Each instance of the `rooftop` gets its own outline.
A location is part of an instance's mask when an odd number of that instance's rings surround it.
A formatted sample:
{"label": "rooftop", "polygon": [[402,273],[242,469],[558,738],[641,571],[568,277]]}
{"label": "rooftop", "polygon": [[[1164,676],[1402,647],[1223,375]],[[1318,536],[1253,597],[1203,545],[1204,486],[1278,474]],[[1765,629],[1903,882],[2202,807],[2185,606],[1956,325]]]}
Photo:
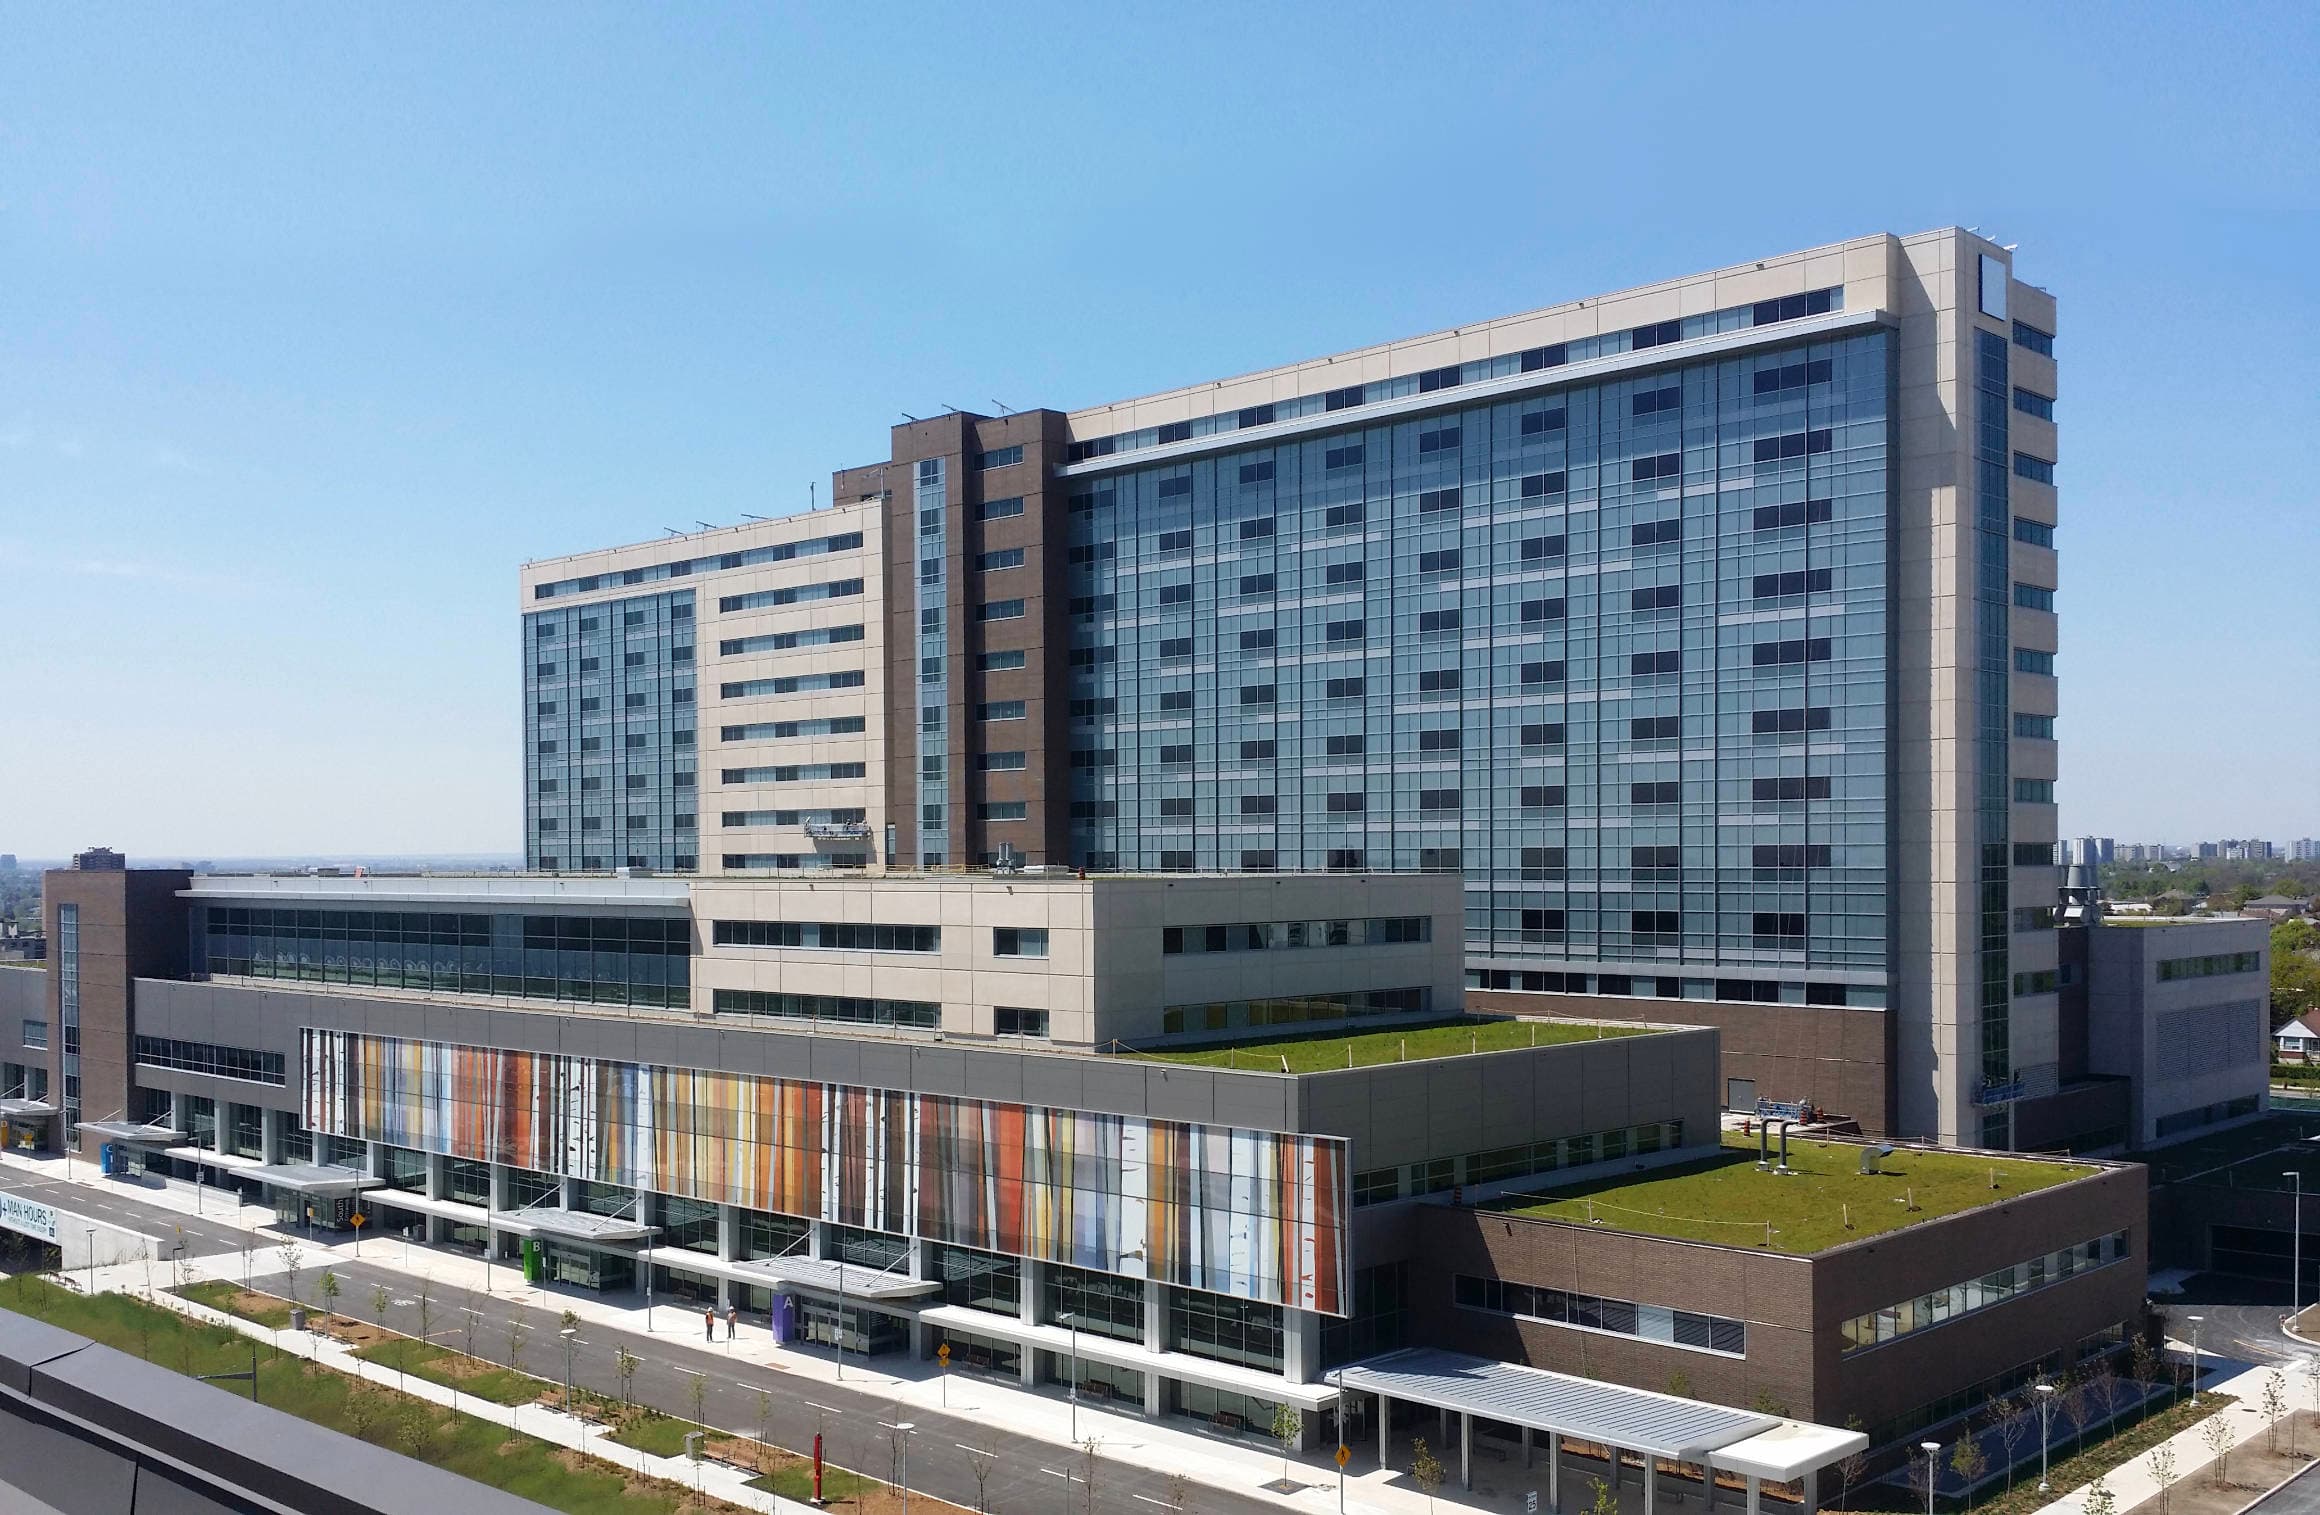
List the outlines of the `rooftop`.
{"label": "rooftop", "polygon": [[1790,1139],[1791,1177],[1757,1171],[1755,1140],[1727,1131],[1724,1152],[1712,1158],[1559,1188],[1548,1194],[1509,1196],[1489,1208],[1514,1214],[1673,1238],[1807,1255],[1976,1209],[2095,1174],[2097,1165],[1899,1146],[1879,1162],[1876,1175],[1858,1173],[1863,1143]]}
{"label": "rooftop", "polygon": [[1661,1028],[1648,1025],[1509,1018],[1465,1017],[1456,1020],[1352,1034],[1331,1031],[1189,1048],[1131,1049],[1136,1056],[1173,1062],[1265,1072],[1313,1073],[1402,1061],[1412,1061],[1643,1034]]}

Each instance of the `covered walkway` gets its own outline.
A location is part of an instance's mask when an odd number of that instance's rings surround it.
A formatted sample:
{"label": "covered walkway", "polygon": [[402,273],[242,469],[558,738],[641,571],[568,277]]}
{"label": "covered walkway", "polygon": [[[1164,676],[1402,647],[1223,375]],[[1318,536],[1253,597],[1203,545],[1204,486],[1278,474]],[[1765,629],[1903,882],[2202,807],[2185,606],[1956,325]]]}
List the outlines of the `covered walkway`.
{"label": "covered walkway", "polygon": [[1424,1406],[1457,1418],[1458,1472],[1461,1488],[1472,1488],[1476,1421],[1515,1427],[1528,1468],[1535,1436],[1546,1437],[1548,1509],[1560,1510],[1562,1447],[1566,1440],[1603,1448],[1615,1471],[1623,1451],[1644,1459],[1643,1512],[1656,1515],[1659,1462],[1698,1465],[1709,1508],[1714,1506],[1718,1469],[1743,1477],[1747,1515],[1759,1515],[1764,1482],[1800,1484],[1807,1515],[1815,1506],[1814,1487],[1817,1471],[1867,1447],[1860,1433],[1431,1348],[1408,1348],[1341,1369],[1330,1376],[1343,1393],[1376,1396],[1380,1463],[1391,1463],[1391,1419],[1396,1404]]}

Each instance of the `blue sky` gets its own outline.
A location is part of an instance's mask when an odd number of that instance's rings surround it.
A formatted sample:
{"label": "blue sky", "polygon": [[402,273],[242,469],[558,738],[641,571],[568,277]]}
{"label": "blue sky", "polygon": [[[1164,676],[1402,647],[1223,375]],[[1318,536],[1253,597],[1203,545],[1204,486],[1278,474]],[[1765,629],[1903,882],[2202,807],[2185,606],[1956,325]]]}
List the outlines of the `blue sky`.
{"label": "blue sky", "polygon": [[523,559],[800,507],[833,468],[876,459],[901,411],[1094,403],[1878,230],[1972,224],[2021,246],[2017,271],[2063,300],[2064,829],[2130,837],[2320,833],[2320,702],[2314,701],[2319,478],[2320,7],[1475,6],[867,7],[63,7],[0,2],[0,602],[9,690],[0,728],[0,849],[41,856],[103,841],[138,855],[516,850],[519,844],[517,566]]}

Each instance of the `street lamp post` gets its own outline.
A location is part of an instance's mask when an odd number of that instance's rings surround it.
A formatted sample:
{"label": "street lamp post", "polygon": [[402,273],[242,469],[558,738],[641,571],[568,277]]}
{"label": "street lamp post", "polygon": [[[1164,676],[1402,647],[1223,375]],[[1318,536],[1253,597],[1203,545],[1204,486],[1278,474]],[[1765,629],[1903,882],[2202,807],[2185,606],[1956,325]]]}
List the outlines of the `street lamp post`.
{"label": "street lamp post", "polygon": [[894,1423],[880,1422],[881,1426],[900,1436],[898,1463],[898,1474],[904,1515],[908,1515],[909,1505],[909,1491],[907,1467],[907,1453],[909,1437],[915,1428],[914,1422],[905,1421]]}
{"label": "street lamp post", "polygon": [[2291,1310],[2287,1321],[2291,1329],[2295,1326],[2300,1300],[2301,1170],[2282,1173],[2293,1181],[2293,1191],[2291,1227],[2292,1247],[2291,1288]]}
{"label": "street lamp post", "polygon": [[1934,1515],[1936,1486],[1938,1474],[1938,1455],[1941,1450],[1941,1443],[1928,1440],[1920,1444],[1920,1449],[1926,1454],[1927,1476],[1927,1515]]}
{"label": "street lamp post", "polygon": [[567,1327],[561,1330],[560,1334],[564,1343],[567,1361],[565,1411],[569,1415],[572,1410],[573,1388],[573,1356],[576,1339],[576,1329]]}
{"label": "street lamp post", "polygon": [[94,1257],[93,1243],[94,1227],[84,1227],[84,1235],[85,1261],[87,1282],[85,1291],[92,1299],[94,1295],[93,1277]]}
{"label": "street lamp post", "polygon": [[1058,1317],[1059,1321],[1067,1325],[1071,1333],[1071,1347],[1069,1375],[1067,1381],[1067,1394],[1071,1409],[1071,1438],[1074,1446],[1078,1446],[1077,1425],[1077,1316],[1075,1312],[1063,1312]]}
{"label": "street lamp post", "polygon": [[2192,1327],[2191,1344],[2191,1402],[2195,1408],[2198,1403],[2199,1388],[2200,1354],[2198,1343],[2199,1327],[2203,1320],[2203,1316],[2194,1314],[2187,1317]]}
{"label": "street lamp post", "polygon": [[2050,1417],[2055,1389],[2052,1383],[2041,1381],[2034,1386],[2037,1394],[2041,1420],[2041,1477],[2038,1487],[2039,1493],[2049,1492],[2049,1441]]}

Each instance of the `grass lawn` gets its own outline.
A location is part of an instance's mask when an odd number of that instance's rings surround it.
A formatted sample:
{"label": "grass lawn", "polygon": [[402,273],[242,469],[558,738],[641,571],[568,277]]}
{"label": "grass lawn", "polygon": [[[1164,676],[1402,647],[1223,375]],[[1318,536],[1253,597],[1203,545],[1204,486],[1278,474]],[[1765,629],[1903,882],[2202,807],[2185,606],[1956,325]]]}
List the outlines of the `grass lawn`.
{"label": "grass lawn", "polygon": [[195,1283],[174,1292],[194,1302],[276,1329],[286,1328],[290,1321],[290,1304],[269,1296],[253,1294],[227,1281],[220,1280]]}
{"label": "grass lawn", "polygon": [[1510,1196],[1491,1207],[1513,1213],[1664,1236],[1743,1246],[1766,1246],[1765,1226],[1771,1224],[1770,1250],[1805,1255],[2042,1189],[2099,1171],[2089,1165],[1974,1156],[1899,1148],[1881,1162],[1879,1175],[1858,1175],[1860,1145],[1791,1139],[1790,1158],[1795,1177],[1757,1172],[1754,1143],[1728,1132],[1722,1156],[1632,1176],[1611,1177],[1557,1189],[1550,1195]]}
{"label": "grass lawn", "polygon": [[423,1343],[407,1338],[398,1338],[359,1349],[356,1357],[399,1370],[466,1394],[504,1405],[529,1404],[539,1398],[546,1387],[544,1381],[466,1355],[440,1345]]}
{"label": "grass lawn", "polygon": [[691,1498],[688,1489],[579,1459],[562,1449],[468,1415],[456,1413],[279,1352],[227,1328],[198,1324],[168,1310],[117,1293],[84,1298],[28,1275],[0,1282],[0,1307],[37,1318],[183,1374],[247,1370],[253,1344],[259,1356],[259,1402],[573,1515],[676,1515]]}
{"label": "grass lawn", "polygon": [[1330,1032],[1192,1049],[1143,1051],[1134,1055],[1172,1062],[1270,1072],[1281,1072],[1284,1057],[1291,1073],[1309,1073],[1407,1060],[1418,1060],[1640,1034],[1648,1028],[1619,1025],[1535,1020],[1470,1018],[1448,1023],[1353,1034]]}
{"label": "grass lawn", "polygon": [[685,1451],[685,1435],[704,1429],[695,1423],[670,1416],[647,1411],[642,1413],[633,1412],[614,1430],[608,1433],[609,1439],[626,1446],[661,1456],[682,1456]]}
{"label": "grass lawn", "polygon": [[[770,1492],[793,1501],[810,1502],[812,1495],[812,1475],[810,1463],[800,1461],[785,1465],[768,1474],[749,1481],[746,1487]],[[843,1469],[826,1466],[823,1483],[825,1501],[850,1500],[883,1487],[875,1481]]]}

